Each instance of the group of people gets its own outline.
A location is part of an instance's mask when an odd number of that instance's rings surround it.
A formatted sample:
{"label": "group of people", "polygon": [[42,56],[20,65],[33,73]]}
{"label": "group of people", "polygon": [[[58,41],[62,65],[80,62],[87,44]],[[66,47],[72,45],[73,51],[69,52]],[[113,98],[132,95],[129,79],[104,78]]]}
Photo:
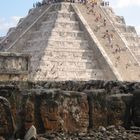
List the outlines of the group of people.
{"label": "group of people", "polygon": [[[106,28],[105,27],[107,26],[107,22],[106,18],[103,18],[101,13],[98,13],[96,10],[96,6],[99,4],[103,5],[102,4],[102,3],[106,3],[108,6],[109,4],[110,3],[103,1],[101,3],[97,3],[100,1],[94,0],[90,1],[87,1],[86,6],[88,10],[87,14],[88,12],[88,14],[92,13],[95,18],[95,22],[99,23],[98,24],[97,27],[96,25],[94,31],[97,32],[98,32],[98,30],[102,27]],[[113,40],[113,32],[110,32],[109,29],[106,29],[105,34],[104,32],[103,38],[108,40],[109,46],[113,47],[112,38]]]}
{"label": "group of people", "polygon": [[[42,0],[42,2],[37,2],[33,4],[33,6],[34,8],[39,7],[43,5],[48,4],[60,2],[67,2],[76,3],[74,2],[86,4],[86,3],[90,1],[88,0]],[[109,1],[102,1],[104,0],[100,1],[100,5],[103,6],[109,6]],[[91,0],[90,2],[94,3],[92,4],[97,4],[97,1],[99,0]]]}
{"label": "group of people", "polygon": [[[119,66],[118,65],[118,61],[119,62],[121,58],[119,54],[121,53],[119,52],[126,51],[124,48],[120,48],[119,44],[116,43],[115,45],[113,42],[115,31],[115,30],[108,27],[106,18],[105,17],[104,19],[102,14],[97,12],[96,8],[97,2],[97,0],[93,0],[90,2],[86,3],[86,8],[87,6],[88,12],[86,13],[91,14],[94,16],[94,20],[97,24],[95,26],[94,31],[97,32],[99,31],[102,26],[103,30],[105,30],[103,34],[102,38],[107,41],[106,47],[107,46],[108,46],[112,48],[113,48],[114,51],[112,52],[115,56],[116,55],[115,67]],[[109,6],[109,2],[102,1],[104,2],[100,4],[102,5],[100,6]],[[130,62],[126,64],[126,69],[127,69],[131,66],[131,62]]]}

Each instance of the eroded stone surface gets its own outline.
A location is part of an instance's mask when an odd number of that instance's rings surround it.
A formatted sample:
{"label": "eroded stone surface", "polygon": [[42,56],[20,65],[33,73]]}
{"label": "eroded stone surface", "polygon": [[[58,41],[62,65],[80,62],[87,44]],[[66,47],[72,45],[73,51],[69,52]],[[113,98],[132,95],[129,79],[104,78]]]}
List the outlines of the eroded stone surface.
{"label": "eroded stone surface", "polygon": [[29,56],[24,54],[14,53],[7,53],[1,52],[0,55],[0,81],[4,81],[13,80],[17,81],[18,80],[27,80],[28,76],[28,70],[29,60]]}
{"label": "eroded stone surface", "polygon": [[131,114],[132,102],[133,98],[132,94],[117,94],[115,95],[111,95],[107,97],[107,109],[108,111],[107,116],[108,120],[108,124],[111,125],[111,124],[124,126],[128,128],[131,124],[130,125],[131,118]]}
{"label": "eroded stone surface", "polygon": [[6,138],[7,138],[13,135],[15,127],[14,129],[14,123],[10,108],[10,104],[6,98],[2,97],[0,97],[0,136],[2,136]]}
{"label": "eroded stone surface", "polygon": [[133,121],[135,125],[140,127],[140,89],[133,92],[135,93],[132,95],[134,95],[133,106]]}
{"label": "eroded stone surface", "polygon": [[[90,81],[86,82],[70,81],[64,82],[40,82],[36,83],[26,82],[28,83],[20,82],[0,82],[0,96],[6,97],[11,105],[11,113],[14,118],[16,125],[19,130],[18,132],[24,132],[24,127],[25,121],[32,121],[36,128],[38,133],[51,132],[74,132],[72,133],[86,132],[86,130],[90,128],[90,130],[102,126],[106,126],[114,124],[118,126],[121,125],[128,129],[132,126],[139,126],[139,93],[135,92],[140,88],[140,83],[121,82],[113,81]],[[21,133],[20,136],[24,136],[24,133]]]}
{"label": "eroded stone surface", "polygon": [[105,90],[103,89],[98,89],[94,90],[88,90],[84,91],[88,94],[89,112],[89,126],[90,130],[92,128],[97,128],[102,125],[106,126],[107,124],[107,115],[106,102],[106,98],[107,94]]}
{"label": "eroded stone surface", "polygon": [[[33,111],[29,111],[35,118],[35,123],[37,127],[40,127],[40,123],[42,123],[42,131],[68,131],[72,132],[79,131],[83,132],[87,130],[88,126],[88,105],[87,96],[85,93],[70,91],[54,90],[33,90],[29,91],[25,91],[28,93],[24,95],[23,98],[22,102],[26,102],[30,100],[31,101],[32,99],[32,106],[34,106],[34,113]],[[23,106],[23,110],[26,110],[25,107],[27,105]],[[32,109],[30,110],[33,110],[33,107],[31,107]]]}

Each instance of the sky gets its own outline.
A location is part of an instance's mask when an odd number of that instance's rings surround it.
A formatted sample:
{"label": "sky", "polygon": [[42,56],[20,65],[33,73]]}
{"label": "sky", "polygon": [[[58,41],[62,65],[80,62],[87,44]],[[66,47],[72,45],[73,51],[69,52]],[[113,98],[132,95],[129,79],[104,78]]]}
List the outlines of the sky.
{"label": "sky", "polygon": [[[33,3],[37,2],[42,0],[3,0],[5,1],[0,0],[2,1],[0,4],[0,36],[2,36],[6,35],[7,32],[10,27],[15,27],[17,24],[20,18],[24,17],[28,14],[29,8],[30,10],[33,6]],[[132,25],[136,27],[137,31],[137,32],[140,36],[140,0],[106,0],[109,1],[111,6],[113,7],[116,14],[122,16],[124,16],[125,20],[127,25]]]}

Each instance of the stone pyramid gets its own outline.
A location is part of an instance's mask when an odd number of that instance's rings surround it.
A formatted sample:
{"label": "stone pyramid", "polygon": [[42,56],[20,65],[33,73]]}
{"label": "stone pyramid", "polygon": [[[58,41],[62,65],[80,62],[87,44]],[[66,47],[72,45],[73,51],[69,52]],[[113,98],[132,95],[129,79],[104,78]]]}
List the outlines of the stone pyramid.
{"label": "stone pyramid", "polygon": [[[60,2],[47,5],[47,4],[41,6],[30,10],[28,15],[23,19],[21,19],[16,28],[10,29],[6,37],[3,40],[2,38],[0,43],[2,47],[0,51],[8,52],[25,53],[30,55],[31,57],[30,61],[29,80],[38,81],[47,81],[45,80],[55,81],[78,80],[78,81],[99,80],[109,80],[132,81],[140,81],[140,59],[139,55],[140,49],[139,44],[140,40],[136,32],[134,27],[128,26],[125,23],[123,17],[117,16],[109,6],[102,6],[99,4],[94,7],[93,13],[89,13],[89,8],[85,4],[74,3]],[[113,47],[110,46],[107,39],[103,37],[106,31],[107,30],[113,33],[113,40],[112,38]],[[103,26],[104,20],[105,20],[107,25]]]}

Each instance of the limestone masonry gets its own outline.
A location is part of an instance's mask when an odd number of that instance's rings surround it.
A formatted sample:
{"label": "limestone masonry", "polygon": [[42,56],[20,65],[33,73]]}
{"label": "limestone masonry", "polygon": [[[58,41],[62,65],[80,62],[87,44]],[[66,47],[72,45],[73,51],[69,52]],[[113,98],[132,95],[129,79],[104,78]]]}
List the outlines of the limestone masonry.
{"label": "limestone masonry", "polygon": [[0,119],[1,128],[0,131],[0,135],[8,138],[13,135],[16,131],[19,136],[24,135],[24,125],[26,121],[33,123],[37,129],[37,134],[45,134],[45,132],[52,133],[58,132],[73,133],[86,133],[90,130],[97,129],[101,126],[105,127],[111,125],[118,126],[122,126],[128,129],[132,129],[135,125],[136,129],[140,127],[140,101],[140,83],[125,82],[105,81],[99,81],[95,81],[81,82],[76,81],[50,82],[0,82]]}
{"label": "limestone masonry", "polygon": [[[48,5],[46,4],[42,6],[35,8],[31,9],[28,15],[23,19],[19,23],[16,28],[10,29],[7,35],[1,42],[1,51],[8,52],[23,53],[31,55],[31,62],[29,68],[29,80],[39,81],[52,80],[56,81],[77,80],[81,81],[96,80],[109,80],[132,81],[140,81],[140,76],[139,39],[134,27],[128,26],[125,23],[123,17],[116,16],[110,6],[102,6],[99,4],[94,7],[94,11],[96,11],[96,14],[88,13],[88,10],[84,4],[72,3],[67,3],[63,2],[61,3],[56,3]],[[102,38],[107,30],[113,34],[112,42],[113,46],[112,48],[109,43],[107,38]],[[107,21],[104,26],[104,20]],[[98,17],[100,14],[100,18]]]}
{"label": "limestone masonry", "polygon": [[[140,138],[135,137],[128,139],[127,134],[122,127],[132,132],[140,133],[140,39],[136,32],[134,27],[126,25],[124,18],[115,14],[110,6],[101,4],[103,0],[98,0],[93,9],[90,3],[81,3],[59,2],[48,4],[44,1],[37,6],[31,9],[26,17],[21,19],[16,27],[10,29],[5,37],[0,37],[0,140],[2,135],[6,140],[17,139],[24,139],[26,132],[26,126],[33,124],[37,130],[39,136],[47,135],[48,139],[57,140],[56,138],[62,134],[64,137],[64,133],[71,134],[75,134],[75,137],[79,135],[83,138],[85,133],[93,139],[97,139],[102,135],[102,140],[121,139],[119,134],[121,134],[122,139],[137,140]],[[91,131],[98,130],[99,127],[99,133],[95,133],[90,134]],[[88,140],[86,137],[80,140]],[[111,134],[116,135],[112,138]]]}

